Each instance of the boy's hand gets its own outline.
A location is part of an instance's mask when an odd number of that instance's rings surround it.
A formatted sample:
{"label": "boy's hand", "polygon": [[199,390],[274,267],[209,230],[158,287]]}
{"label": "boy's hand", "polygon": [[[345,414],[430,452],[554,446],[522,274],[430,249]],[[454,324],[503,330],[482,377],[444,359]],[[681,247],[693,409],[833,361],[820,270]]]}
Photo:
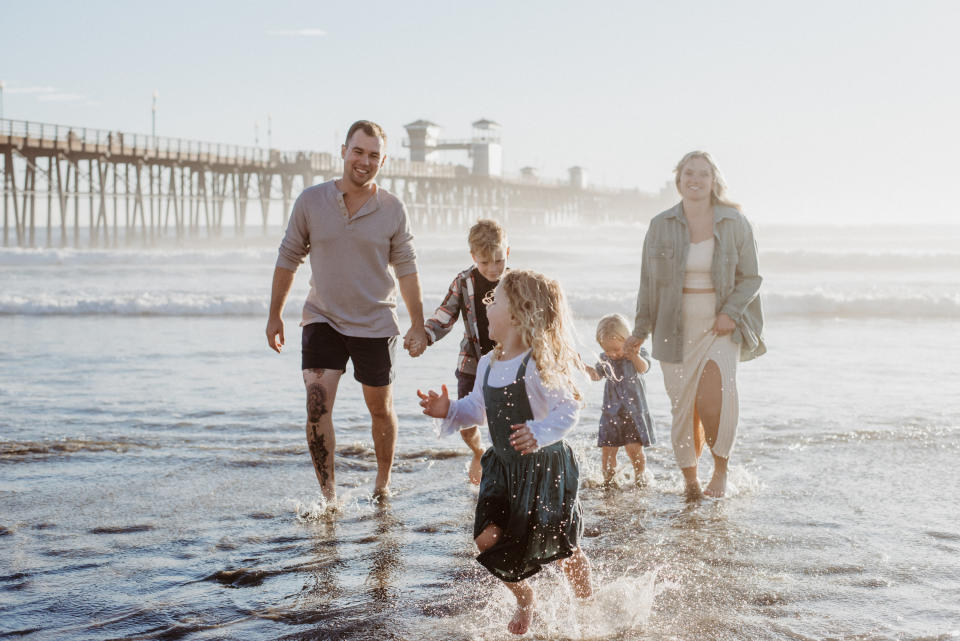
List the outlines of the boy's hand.
{"label": "boy's hand", "polygon": [[441,394],[437,394],[435,391],[431,390],[427,394],[423,394],[418,388],[417,395],[421,400],[419,405],[423,408],[423,413],[434,418],[442,419],[446,418],[450,405],[448,391],[445,385],[441,385]]}
{"label": "boy's hand", "polygon": [[511,429],[515,431],[510,437],[510,442],[514,449],[523,454],[529,454],[538,450],[539,446],[529,427],[524,423],[511,425]]}

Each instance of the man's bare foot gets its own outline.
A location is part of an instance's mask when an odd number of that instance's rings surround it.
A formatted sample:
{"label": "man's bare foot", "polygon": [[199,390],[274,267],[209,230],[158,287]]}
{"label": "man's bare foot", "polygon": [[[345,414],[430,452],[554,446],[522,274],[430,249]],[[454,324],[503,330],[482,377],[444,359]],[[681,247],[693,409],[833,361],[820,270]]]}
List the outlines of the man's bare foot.
{"label": "man's bare foot", "polygon": [[705,495],[712,498],[721,498],[725,495],[726,485],[726,474],[719,475],[715,473],[704,492]]}
{"label": "man's bare foot", "polygon": [[685,490],[685,497],[687,501],[695,501],[699,500],[703,498],[703,493],[699,484],[699,481],[695,483],[687,483]]}
{"label": "man's bare foot", "polygon": [[393,494],[388,486],[386,487],[376,487],[373,492],[371,497],[374,502],[386,502]]}
{"label": "man's bare foot", "polygon": [[517,635],[523,635],[528,631],[533,618],[534,608],[533,603],[526,606],[522,606],[518,605],[513,617],[508,624],[507,628],[510,633]]}
{"label": "man's bare foot", "polygon": [[479,485],[482,479],[481,454],[477,454],[475,453],[469,467],[469,471],[468,474],[470,482],[475,485]]}

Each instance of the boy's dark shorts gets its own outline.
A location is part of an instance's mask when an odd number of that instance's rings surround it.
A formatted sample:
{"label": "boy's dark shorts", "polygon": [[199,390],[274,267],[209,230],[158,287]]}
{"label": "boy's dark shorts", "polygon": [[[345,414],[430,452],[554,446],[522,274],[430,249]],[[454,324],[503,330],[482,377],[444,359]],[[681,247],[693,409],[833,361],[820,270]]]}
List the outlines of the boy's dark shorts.
{"label": "boy's dark shorts", "polygon": [[310,323],[302,328],[302,369],[332,369],[345,372],[347,361],[352,359],[355,379],[364,385],[380,387],[392,384],[395,373],[393,366],[398,336],[378,338],[354,337],[344,335],[335,330],[329,323]]}
{"label": "boy's dark shorts", "polygon": [[475,374],[468,374],[464,373],[457,369],[455,373],[458,381],[458,399],[462,399],[470,394],[474,387],[476,376]]}

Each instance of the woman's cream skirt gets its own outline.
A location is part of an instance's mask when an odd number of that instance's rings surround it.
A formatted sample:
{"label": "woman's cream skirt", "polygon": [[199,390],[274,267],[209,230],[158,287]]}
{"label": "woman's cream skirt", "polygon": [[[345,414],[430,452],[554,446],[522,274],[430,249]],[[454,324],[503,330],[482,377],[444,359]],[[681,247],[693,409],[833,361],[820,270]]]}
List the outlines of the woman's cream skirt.
{"label": "woman's cream skirt", "polygon": [[703,429],[696,408],[697,388],[705,367],[709,361],[715,361],[720,373],[722,388],[722,406],[717,437],[712,450],[715,455],[728,459],[734,446],[739,409],[736,381],[737,364],[739,359],[739,346],[731,340],[731,335],[716,336],[712,331],[716,316],[716,293],[685,294],[682,299],[683,363],[661,363],[665,385],[672,407],[672,441],[676,460],[681,468],[696,466],[704,441]]}

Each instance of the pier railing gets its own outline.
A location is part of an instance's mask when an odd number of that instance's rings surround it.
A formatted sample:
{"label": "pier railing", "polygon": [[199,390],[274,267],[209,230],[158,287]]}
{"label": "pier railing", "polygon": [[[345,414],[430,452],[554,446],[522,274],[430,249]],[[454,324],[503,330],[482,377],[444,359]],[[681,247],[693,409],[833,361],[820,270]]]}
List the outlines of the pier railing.
{"label": "pier railing", "polygon": [[[291,151],[22,120],[0,119],[0,159],[2,163],[2,245],[23,247],[69,245],[113,246],[138,241],[147,244],[167,238],[219,238],[226,224],[237,236],[246,233],[249,202],[259,203],[261,234],[268,234],[268,222],[285,224],[297,193],[315,184],[342,175],[343,166],[339,154],[311,151]],[[471,175],[465,167],[388,157],[377,182],[403,199],[414,225],[461,225],[480,217],[517,218],[532,223],[576,219],[582,215],[606,217],[646,217],[658,210],[662,196],[622,190],[577,188],[567,183],[530,177],[495,177]]]}

